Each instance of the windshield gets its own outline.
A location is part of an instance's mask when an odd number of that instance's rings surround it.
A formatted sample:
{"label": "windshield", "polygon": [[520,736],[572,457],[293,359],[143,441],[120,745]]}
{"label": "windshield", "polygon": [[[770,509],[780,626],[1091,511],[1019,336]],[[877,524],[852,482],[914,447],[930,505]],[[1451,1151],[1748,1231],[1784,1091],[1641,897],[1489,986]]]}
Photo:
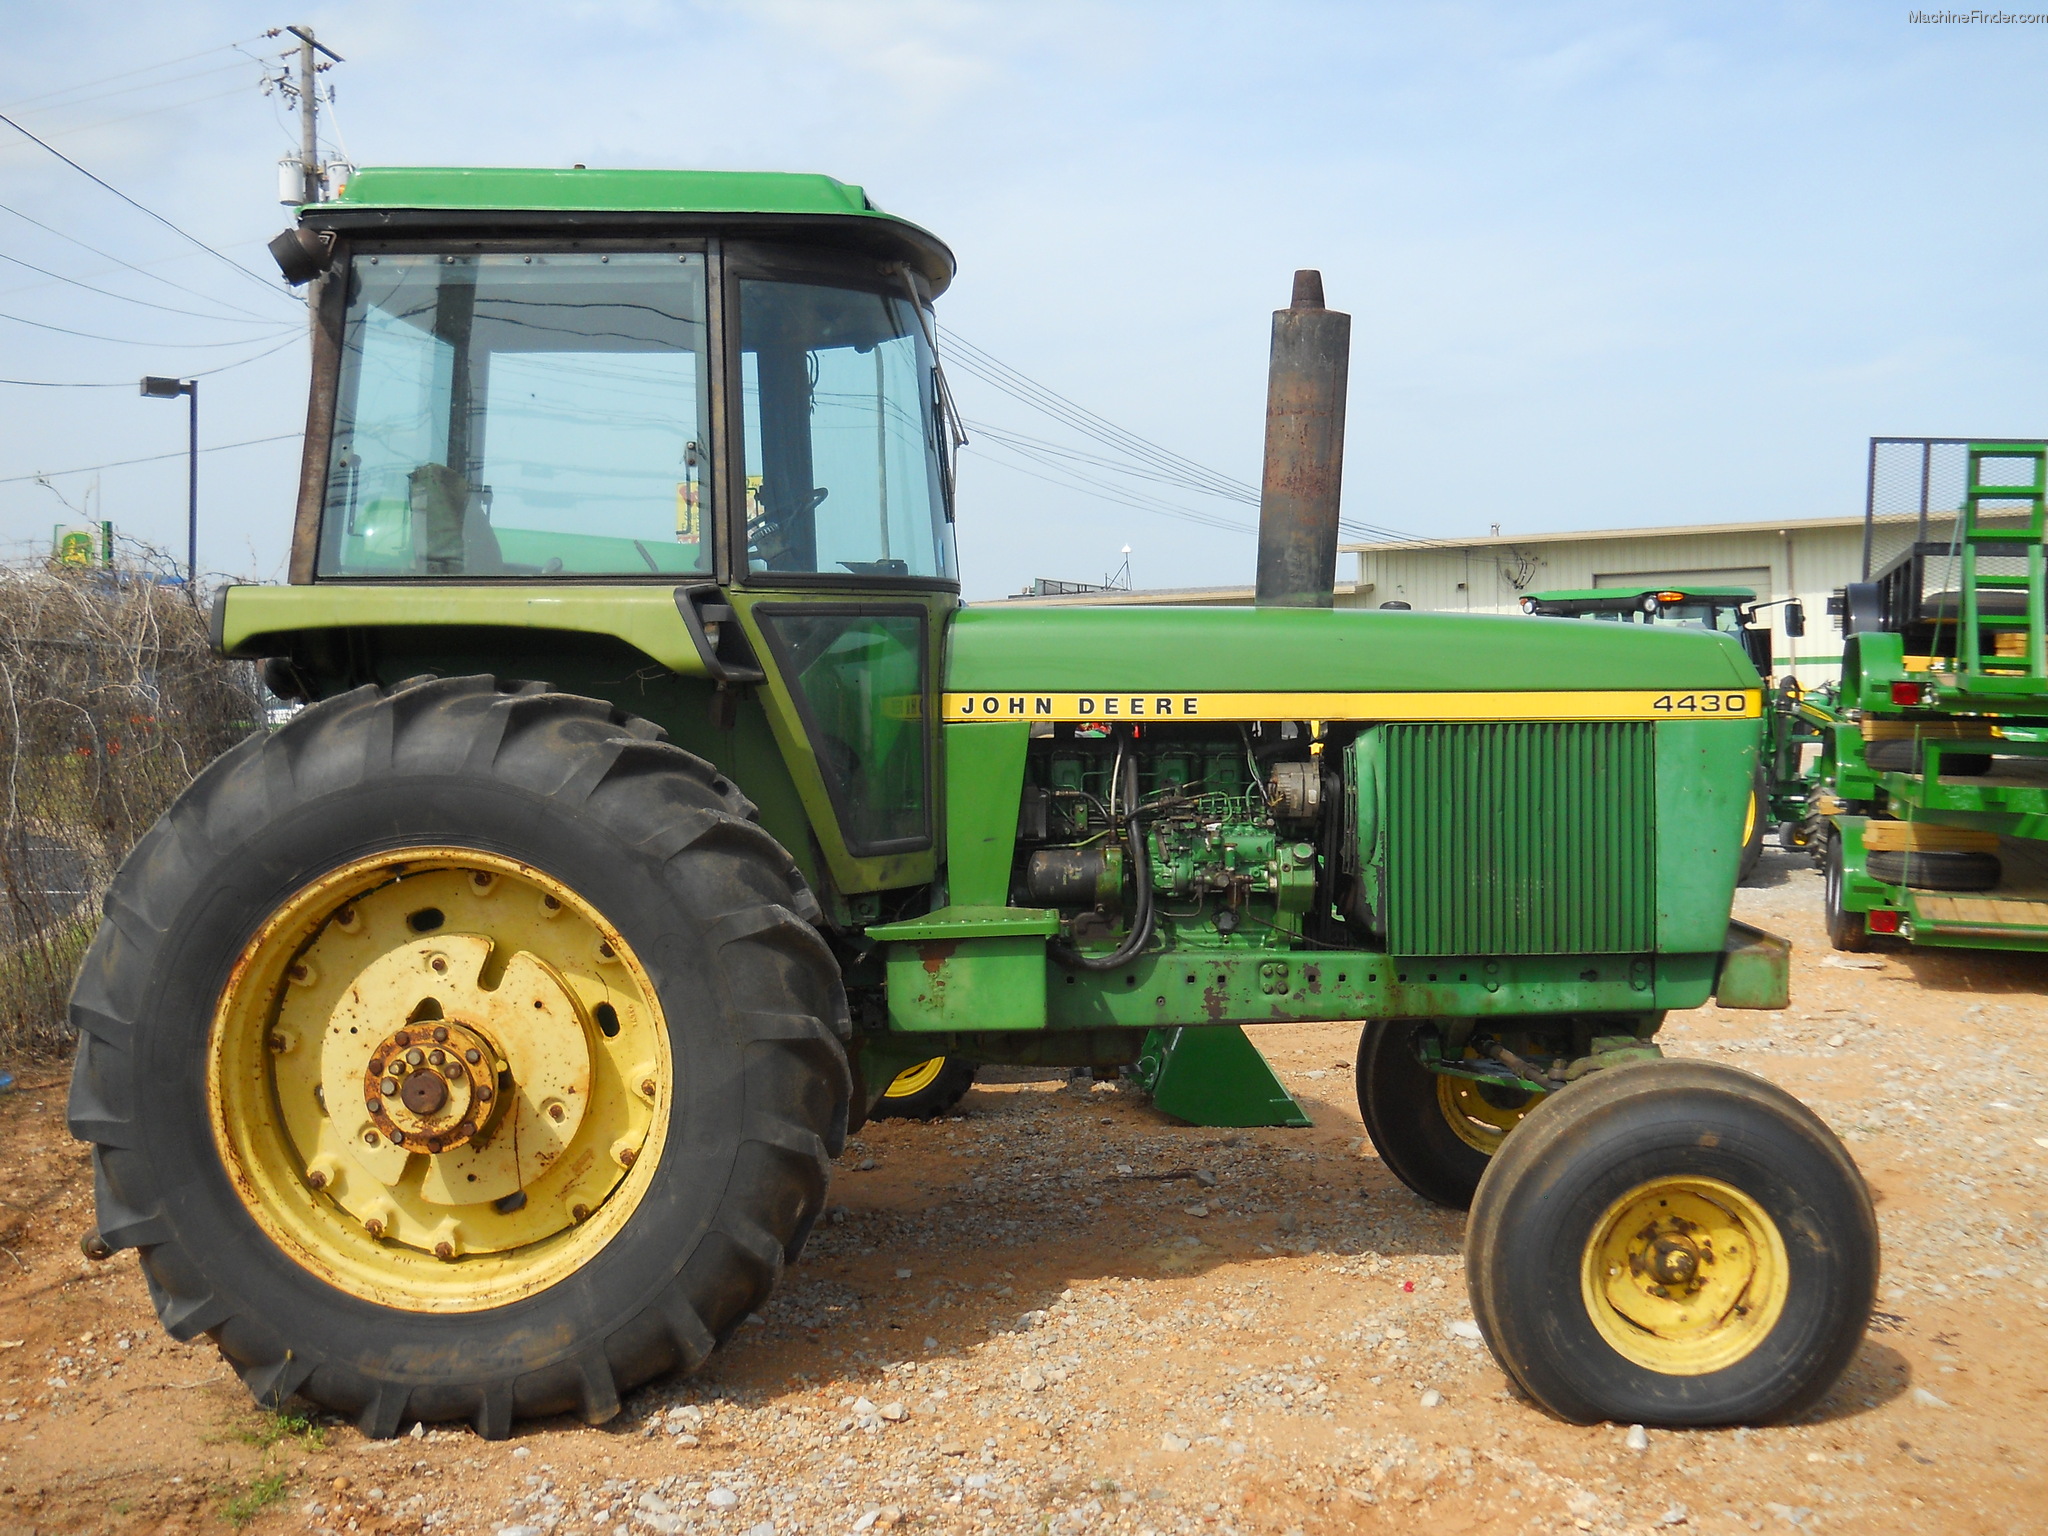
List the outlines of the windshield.
{"label": "windshield", "polygon": [[1655,615],[1637,608],[1595,611],[1581,616],[1609,622],[1684,625],[1733,634],[1742,632],[1740,605],[1723,605],[1704,603],[1665,604]]}
{"label": "windshield", "polygon": [[701,515],[708,501],[708,364],[704,259],[696,253],[365,254],[353,260],[318,570],[321,575],[403,577],[688,573],[709,570],[712,545]]}
{"label": "windshield", "polygon": [[933,358],[920,315],[907,297],[808,283],[746,279],[739,284],[748,561],[749,571],[951,578],[955,576]]}

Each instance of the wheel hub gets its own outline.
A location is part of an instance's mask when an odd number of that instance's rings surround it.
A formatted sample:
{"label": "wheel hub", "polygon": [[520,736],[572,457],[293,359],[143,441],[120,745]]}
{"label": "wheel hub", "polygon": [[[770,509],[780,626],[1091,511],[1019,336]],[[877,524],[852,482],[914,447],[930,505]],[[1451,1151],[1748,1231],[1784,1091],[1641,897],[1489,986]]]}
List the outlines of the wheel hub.
{"label": "wheel hub", "polygon": [[478,849],[416,848],[372,856],[333,872],[291,897],[251,942],[227,983],[217,1015],[211,1097],[216,1138],[250,1214],[299,1262],[353,1294],[410,1310],[473,1311],[529,1295],[571,1273],[624,1224],[658,1162],[674,1087],[666,1027],[654,987],[619,933],[570,889],[530,866]]}
{"label": "wheel hub", "polygon": [[1790,1287],[1785,1246],[1775,1222],[1754,1198],[1719,1180],[1680,1176],[1648,1182],[1615,1202],[1594,1228],[1584,1249],[1583,1292],[1589,1315],[1604,1339],[1628,1360],[1664,1374],[1694,1375],[1722,1369],[1747,1355],[1777,1323]]}
{"label": "wheel hub", "polygon": [[497,1107],[515,1092],[509,1070],[499,1073],[500,1052],[483,1033],[457,1022],[409,1024],[373,1047],[364,1076],[363,1097],[374,1127],[392,1144],[439,1155],[464,1145],[491,1127]]}

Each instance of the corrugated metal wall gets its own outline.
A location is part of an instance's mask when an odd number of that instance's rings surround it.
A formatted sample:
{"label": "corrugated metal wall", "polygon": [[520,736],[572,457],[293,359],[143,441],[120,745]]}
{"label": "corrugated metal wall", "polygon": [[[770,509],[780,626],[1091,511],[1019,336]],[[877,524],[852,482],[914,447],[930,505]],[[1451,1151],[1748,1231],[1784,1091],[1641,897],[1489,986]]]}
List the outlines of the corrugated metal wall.
{"label": "corrugated metal wall", "polygon": [[[1388,602],[1405,602],[1416,610],[1515,614],[1523,592],[1594,587],[1600,578],[1637,573],[1728,573],[1731,583],[1751,584],[1738,574],[1767,570],[1771,581],[1759,598],[1799,598],[1806,608],[1808,633],[1801,641],[1790,640],[1775,621],[1778,670],[1793,669],[1807,685],[1830,679],[1840,661],[1842,635],[1827,612],[1828,598],[1845,584],[1862,578],[1862,529],[1859,523],[1801,527],[1795,522],[1773,531],[1637,532],[1631,536],[1600,535],[1520,542],[1490,539],[1472,544],[1361,550],[1351,605],[1376,608]],[[1906,549],[1916,534],[1914,518],[1882,519],[1875,529],[1873,571]],[[1929,520],[1929,537],[1947,539],[1952,519],[1934,513]]]}

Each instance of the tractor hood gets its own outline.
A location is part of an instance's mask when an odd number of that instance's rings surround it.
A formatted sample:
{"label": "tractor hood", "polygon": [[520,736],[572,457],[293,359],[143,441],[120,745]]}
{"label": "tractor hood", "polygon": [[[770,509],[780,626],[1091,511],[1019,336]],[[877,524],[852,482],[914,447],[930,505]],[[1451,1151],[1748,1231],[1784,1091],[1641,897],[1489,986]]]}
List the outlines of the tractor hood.
{"label": "tractor hood", "polygon": [[991,605],[963,608],[951,625],[945,685],[948,719],[975,718],[988,711],[959,705],[967,695],[1016,693],[1286,694],[1290,695],[1539,693],[1553,699],[1597,694],[1755,691],[1762,682],[1734,637],[1694,630],[1629,628],[1600,624],[1533,624],[1520,617],[1347,610],[1137,607],[1007,609]]}

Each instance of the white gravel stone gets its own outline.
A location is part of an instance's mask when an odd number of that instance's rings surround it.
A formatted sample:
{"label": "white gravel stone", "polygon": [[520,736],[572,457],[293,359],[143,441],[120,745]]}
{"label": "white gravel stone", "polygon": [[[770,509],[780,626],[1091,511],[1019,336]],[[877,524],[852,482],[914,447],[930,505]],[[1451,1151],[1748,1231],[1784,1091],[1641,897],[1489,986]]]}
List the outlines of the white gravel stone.
{"label": "white gravel stone", "polygon": [[716,1509],[731,1509],[739,1504],[740,1498],[736,1491],[726,1487],[719,1487],[711,1490],[706,1496],[706,1502],[709,1507]]}
{"label": "white gravel stone", "polygon": [[1643,1425],[1638,1424],[1630,1426],[1625,1439],[1625,1444],[1628,1449],[1635,1451],[1646,1451],[1649,1447],[1649,1441],[1646,1429]]}

